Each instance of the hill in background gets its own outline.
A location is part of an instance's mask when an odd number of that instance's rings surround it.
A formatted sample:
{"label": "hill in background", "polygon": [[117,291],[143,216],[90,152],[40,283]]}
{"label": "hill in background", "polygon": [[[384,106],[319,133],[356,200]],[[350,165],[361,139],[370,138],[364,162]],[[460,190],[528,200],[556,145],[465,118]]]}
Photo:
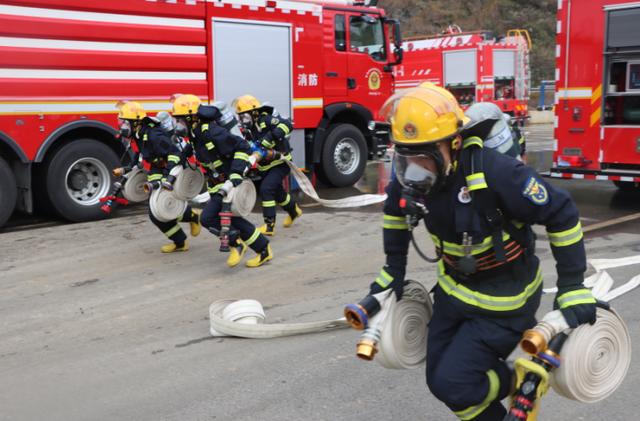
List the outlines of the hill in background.
{"label": "hill in background", "polygon": [[455,24],[461,27],[463,31],[488,30],[503,36],[509,29],[527,29],[531,35],[533,46],[531,53],[532,86],[538,86],[541,80],[550,80],[554,79],[555,59],[555,41],[557,0],[531,0],[525,1],[503,0],[381,0],[378,5],[385,8],[391,16],[400,20],[402,25],[403,37],[438,34],[450,24]]}

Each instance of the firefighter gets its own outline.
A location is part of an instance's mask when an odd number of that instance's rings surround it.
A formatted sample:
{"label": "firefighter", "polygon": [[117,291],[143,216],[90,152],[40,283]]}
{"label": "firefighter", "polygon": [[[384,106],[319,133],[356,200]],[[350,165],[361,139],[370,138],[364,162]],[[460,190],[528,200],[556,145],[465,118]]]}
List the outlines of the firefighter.
{"label": "firefighter", "polygon": [[275,232],[276,214],[276,204],[282,207],[287,213],[282,225],[286,228],[291,227],[296,219],[302,215],[302,211],[291,196],[283,187],[283,181],[290,174],[290,169],[286,162],[291,160],[291,149],[288,138],[292,130],[291,122],[277,113],[273,107],[267,104],[262,104],[254,97],[250,95],[243,95],[234,100],[235,109],[244,127],[249,129],[252,141],[262,157],[258,164],[258,169],[260,174],[259,191],[262,201],[264,225],[259,228],[263,234],[273,236]]}
{"label": "firefighter", "polygon": [[505,361],[519,341],[524,331],[534,325],[543,285],[539,260],[535,254],[535,240],[531,226],[538,223],[545,226],[556,263],[558,292],[554,301],[571,327],[596,321],[595,299],[583,283],[586,261],[582,232],[577,209],[568,193],[545,182],[533,169],[510,157],[489,148],[482,148],[482,138],[461,136],[461,128],[466,119],[454,97],[442,88],[421,86],[393,95],[381,110],[391,125],[395,148],[393,176],[386,189],[388,196],[384,206],[383,238],[386,264],[370,287],[371,295],[391,288],[400,300],[404,285],[408,249],[417,215],[423,219],[436,247],[438,262],[433,314],[429,325],[426,367],[427,388],[462,420],[502,420],[507,411],[499,401],[508,395],[512,387],[513,375]]}
{"label": "firefighter", "polygon": [[[180,152],[173,141],[160,126],[157,120],[148,117],[144,109],[140,103],[132,101],[122,101],[118,103],[120,132],[122,137],[133,139],[138,147],[140,156],[151,166],[147,172],[147,182],[144,189],[149,190],[160,188],[172,190],[175,177],[169,174],[173,167],[180,164]],[[188,205],[182,216],[178,219],[167,222],[160,222],[149,209],[149,216],[153,224],[157,226],[172,242],[161,247],[161,252],[167,253],[189,250],[187,238],[178,222],[189,222],[191,236],[195,237],[200,234],[201,228],[198,214],[193,211]]]}
{"label": "firefighter", "polygon": [[[196,95],[178,95],[173,101],[172,112],[177,121],[176,133],[190,139],[197,159],[206,170],[208,192],[212,195],[201,216],[202,225],[215,235],[220,236],[221,224],[220,214],[223,199],[233,187],[240,184],[249,165],[250,146],[246,140],[233,134],[215,122],[204,118],[207,113],[202,112],[201,101]],[[269,242],[252,223],[241,217],[232,217],[229,235],[230,252],[227,263],[230,268],[240,263],[248,247],[258,254],[246,262],[246,267],[259,267],[274,257]]]}

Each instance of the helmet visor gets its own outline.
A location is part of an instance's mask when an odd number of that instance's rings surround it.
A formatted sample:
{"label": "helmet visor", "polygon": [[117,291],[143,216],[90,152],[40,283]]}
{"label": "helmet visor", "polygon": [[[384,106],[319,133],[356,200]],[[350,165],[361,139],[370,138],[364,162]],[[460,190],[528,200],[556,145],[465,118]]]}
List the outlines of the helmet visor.
{"label": "helmet visor", "polygon": [[419,151],[413,152],[409,152],[401,149],[395,151],[394,158],[394,165],[396,176],[399,182],[403,187],[414,189],[425,195],[430,193],[439,180],[439,176],[442,172],[443,164],[443,157],[435,144],[432,148],[425,148]]}

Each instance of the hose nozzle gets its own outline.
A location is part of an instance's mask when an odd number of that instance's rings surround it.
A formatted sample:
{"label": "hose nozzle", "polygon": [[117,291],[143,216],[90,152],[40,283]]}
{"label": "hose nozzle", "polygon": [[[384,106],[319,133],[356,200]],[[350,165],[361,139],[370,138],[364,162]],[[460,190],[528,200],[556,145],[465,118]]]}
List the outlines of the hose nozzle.
{"label": "hose nozzle", "polygon": [[537,330],[537,326],[532,329],[526,330],[524,333],[520,343],[521,348],[527,353],[532,355],[536,355],[543,351],[547,348],[547,340],[543,331]]}
{"label": "hose nozzle", "polygon": [[363,330],[368,327],[369,319],[380,311],[380,303],[373,295],[369,295],[356,304],[348,304],[344,309],[344,316],[351,327],[357,330]]}
{"label": "hose nozzle", "polygon": [[364,360],[368,361],[372,361],[377,351],[377,346],[372,340],[367,338],[363,338],[357,343],[356,352],[357,357]]}

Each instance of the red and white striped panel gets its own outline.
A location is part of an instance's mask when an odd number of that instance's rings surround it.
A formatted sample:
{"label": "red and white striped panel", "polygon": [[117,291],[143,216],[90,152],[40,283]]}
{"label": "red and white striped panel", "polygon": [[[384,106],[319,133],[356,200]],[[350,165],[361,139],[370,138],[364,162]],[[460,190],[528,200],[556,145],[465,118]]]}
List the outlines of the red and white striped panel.
{"label": "red and white striped panel", "polygon": [[631,176],[602,175],[592,174],[582,174],[562,172],[558,172],[552,171],[549,176],[554,178],[573,179],[584,179],[588,180],[609,181],[636,182],[640,182],[640,176],[635,177]]}
{"label": "red and white striped panel", "polygon": [[137,99],[167,105],[169,96],[175,92],[192,93],[207,98],[207,69],[205,15],[205,3],[184,0],[111,0],[107,2],[96,0],[22,0],[18,1],[4,1],[0,6],[0,25],[2,32],[0,39],[0,114],[41,113],[114,112],[113,102],[122,99]]}

